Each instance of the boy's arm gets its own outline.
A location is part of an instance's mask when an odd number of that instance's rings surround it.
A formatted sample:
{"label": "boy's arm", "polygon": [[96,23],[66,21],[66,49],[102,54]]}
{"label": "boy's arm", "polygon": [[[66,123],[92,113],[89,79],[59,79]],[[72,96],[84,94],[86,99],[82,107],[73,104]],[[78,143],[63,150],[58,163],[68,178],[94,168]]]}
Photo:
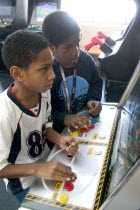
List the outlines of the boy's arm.
{"label": "boy's arm", "polygon": [[0,178],[15,178],[32,176],[36,176],[41,177],[46,179],[64,181],[71,181],[75,180],[77,176],[76,175],[74,172],[70,171],[69,170],[68,166],[65,165],[57,161],[50,161],[52,162],[38,163],[20,164],[18,165],[10,164],[6,166],[1,170],[0,171]]}
{"label": "boy's arm", "polygon": [[22,177],[31,176],[36,174],[36,163],[31,163],[29,164],[18,164],[20,165],[10,164],[6,165],[3,169],[0,170],[0,178],[17,178]]}
{"label": "boy's arm", "polygon": [[73,136],[62,136],[57,132],[51,128],[47,128],[46,131],[46,136],[48,140],[58,145],[59,145],[59,147],[67,151],[68,155],[72,155],[72,156],[77,152],[79,143],[78,139]]}

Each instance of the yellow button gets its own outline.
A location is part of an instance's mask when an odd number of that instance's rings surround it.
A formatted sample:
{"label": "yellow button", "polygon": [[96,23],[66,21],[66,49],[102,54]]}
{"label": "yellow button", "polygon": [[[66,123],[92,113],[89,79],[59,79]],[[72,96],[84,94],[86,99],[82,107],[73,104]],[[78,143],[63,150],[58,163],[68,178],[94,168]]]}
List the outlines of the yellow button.
{"label": "yellow button", "polygon": [[94,149],[93,148],[89,148],[88,151],[89,152],[86,154],[91,155],[93,154],[93,152]]}
{"label": "yellow button", "polygon": [[94,132],[93,139],[98,139],[98,135],[99,134],[95,133]]}
{"label": "yellow button", "polygon": [[128,170],[128,166],[126,162],[125,161],[124,166],[125,170]]}
{"label": "yellow button", "polygon": [[126,152],[129,153],[130,151],[130,147],[128,146],[126,146]]}
{"label": "yellow button", "polygon": [[57,191],[59,191],[61,189],[62,183],[57,183],[54,189]]}
{"label": "yellow button", "polygon": [[69,197],[67,194],[61,194],[59,197],[61,203],[66,203],[68,201]]}
{"label": "yellow button", "polygon": [[78,132],[74,132],[73,131],[72,136],[78,136]]}
{"label": "yellow button", "polygon": [[58,194],[59,193],[55,193],[53,194],[51,199],[55,201],[56,201]]}
{"label": "yellow button", "polygon": [[73,134],[70,132],[69,132],[65,135],[70,136]]}

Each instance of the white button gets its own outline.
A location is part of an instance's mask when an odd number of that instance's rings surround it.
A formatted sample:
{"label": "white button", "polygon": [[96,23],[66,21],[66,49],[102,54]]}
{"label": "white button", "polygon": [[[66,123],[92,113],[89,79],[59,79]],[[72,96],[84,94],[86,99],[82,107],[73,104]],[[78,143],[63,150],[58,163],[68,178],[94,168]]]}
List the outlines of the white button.
{"label": "white button", "polygon": [[95,149],[97,150],[94,150],[94,154],[97,155],[103,154],[101,153],[103,152],[99,149]]}
{"label": "white button", "polygon": [[120,157],[119,156],[118,161],[120,164],[120,165],[124,165],[124,160]]}
{"label": "white button", "polygon": [[124,142],[121,142],[121,147],[125,149],[126,149],[126,146]]}
{"label": "white button", "polygon": [[99,139],[103,140],[107,137],[104,135],[103,136],[99,136]]}

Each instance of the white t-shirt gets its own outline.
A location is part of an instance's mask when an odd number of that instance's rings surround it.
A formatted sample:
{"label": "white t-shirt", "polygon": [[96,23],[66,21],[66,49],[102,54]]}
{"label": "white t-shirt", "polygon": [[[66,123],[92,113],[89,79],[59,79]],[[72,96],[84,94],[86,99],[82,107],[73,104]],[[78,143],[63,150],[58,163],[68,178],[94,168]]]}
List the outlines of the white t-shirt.
{"label": "white t-shirt", "polygon": [[[38,162],[46,160],[50,151],[46,142],[46,127],[52,127],[52,122],[47,119],[51,118],[50,92],[50,91],[39,95],[38,100],[38,106],[33,109],[28,109],[19,102],[17,98],[13,95],[12,91],[12,85],[6,90],[0,94],[0,170],[9,164],[24,164]],[[19,180],[23,189],[28,188],[32,183],[35,177],[27,177],[19,178]]]}

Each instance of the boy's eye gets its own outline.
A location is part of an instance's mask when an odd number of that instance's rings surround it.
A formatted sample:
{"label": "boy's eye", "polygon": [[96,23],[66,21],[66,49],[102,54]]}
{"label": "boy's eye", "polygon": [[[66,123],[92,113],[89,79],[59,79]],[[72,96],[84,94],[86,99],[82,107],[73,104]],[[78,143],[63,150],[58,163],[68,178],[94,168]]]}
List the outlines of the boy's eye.
{"label": "boy's eye", "polygon": [[42,72],[45,72],[47,70],[45,69],[41,69]]}
{"label": "boy's eye", "polygon": [[72,47],[67,46],[69,47],[66,47],[63,49],[68,50]]}
{"label": "boy's eye", "polygon": [[64,49],[69,49],[73,46],[71,45],[66,45],[65,44]]}

